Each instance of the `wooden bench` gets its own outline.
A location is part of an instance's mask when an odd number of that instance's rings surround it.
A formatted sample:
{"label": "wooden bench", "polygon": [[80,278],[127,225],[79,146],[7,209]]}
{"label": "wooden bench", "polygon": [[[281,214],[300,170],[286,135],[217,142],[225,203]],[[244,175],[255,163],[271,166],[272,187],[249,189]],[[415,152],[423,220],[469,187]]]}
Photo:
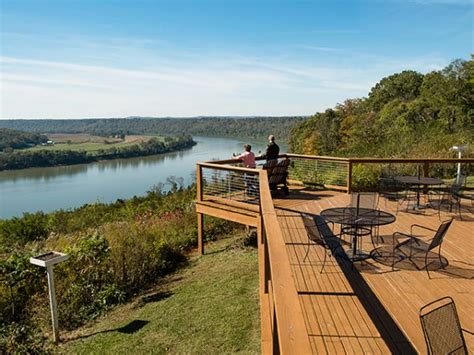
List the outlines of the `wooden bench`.
{"label": "wooden bench", "polygon": [[263,165],[263,169],[267,170],[269,185],[271,191],[277,191],[278,185],[282,185],[282,191],[286,194],[290,193],[289,192],[287,180],[288,176],[288,171],[290,160],[286,158],[279,161],[277,160],[273,160],[268,162]]}

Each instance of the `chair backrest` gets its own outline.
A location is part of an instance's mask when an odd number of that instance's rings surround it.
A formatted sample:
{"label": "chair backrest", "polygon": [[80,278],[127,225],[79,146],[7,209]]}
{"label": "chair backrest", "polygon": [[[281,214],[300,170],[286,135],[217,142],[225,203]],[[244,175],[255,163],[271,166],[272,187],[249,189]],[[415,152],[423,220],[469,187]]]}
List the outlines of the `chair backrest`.
{"label": "chair backrest", "polygon": [[321,245],[325,246],[326,244],[324,239],[320,233],[320,232],[315,222],[313,217],[307,214],[302,213],[301,216],[303,220],[304,226],[307,233],[308,239],[320,245]]}
{"label": "chair backrest", "polygon": [[266,163],[263,167],[267,171],[269,184],[278,184],[285,183],[288,175],[288,170],[290,163],[290,159],[284,159],[280,161],[270,161]]}
{"label": "chair backrest", "polygon": [[419,316],[428,350],[430,354],[467,354],[467,349],[455,304],[451,297],[443,297],[424,306],[420,310]]}
{"label": "chair backrest", "polygon": [[379,178],[378,185],[378,192],[380,193],[395,192],[399,192],[404,191],[405,187],[403,183],[399,182],[393,178],[389,178],[381,177],[383,178]]}
{"label": "chair backrest", "polygon": [[428,250],[431,250],[441,245],[448,230],[453,221],[453,219],[448,220],[450,221],[444,222],[438,227],[438,228],[429,246]]}
{"label": "chair backrest", "polygon": [[360,192],[362,193],[357,193],[351,194],[351,207],[359,208],[376,209],[378,204],[378,193],[368,192]]}

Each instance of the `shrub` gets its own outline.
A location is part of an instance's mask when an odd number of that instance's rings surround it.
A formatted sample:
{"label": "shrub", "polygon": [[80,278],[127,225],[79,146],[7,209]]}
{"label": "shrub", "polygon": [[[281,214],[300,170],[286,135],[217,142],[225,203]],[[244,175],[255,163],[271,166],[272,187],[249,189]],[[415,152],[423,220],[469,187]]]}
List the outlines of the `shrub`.
{"label": "shrub", "polygon": [[364,164],[366,165],[358,164],[354,164],[352,172],[352,188],[355,190],[373,189],[377,187],[378,181],[382,173],[382,169],[380,165],[370,164]]}

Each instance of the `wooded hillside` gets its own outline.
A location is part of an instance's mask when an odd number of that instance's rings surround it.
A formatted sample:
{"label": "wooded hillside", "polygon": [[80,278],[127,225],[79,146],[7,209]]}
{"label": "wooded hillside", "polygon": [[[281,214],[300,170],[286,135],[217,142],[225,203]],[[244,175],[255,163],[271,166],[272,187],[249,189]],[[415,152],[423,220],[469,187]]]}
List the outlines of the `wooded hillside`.
{"label": "wooded hillside", "polygon": [[0,127],[4,127],[40,133],[44,132],[53,133],[86,133],[106,136],[122,134],[130,135],[135,134],[181,135],[185,134],[206,136],[260,138],[273,134],[280,140],[288,140],[290,130],[293,125],[304,121],[304,117],[256,117],[236,118],[214,117],[203,117],[201,118],[121,118],[99,119],[80,119],[74,120],[70,119],[52,120],[48,119],[34,120],[0,120]]}
{"label": "wooded hillside", "polygon": [[367,97],[347,100],[343,103],[322,113],[317,113],[304,122],[295,126],[291,132],[290,145],[293,152],[309,154],[363,157],[442,157],[453,156],[448,148],[458,144],[474,143],[474,56],[468,61],[456,60],[442,70],[423,74],[413,71],[405,71],[385,77],[373,87]]}

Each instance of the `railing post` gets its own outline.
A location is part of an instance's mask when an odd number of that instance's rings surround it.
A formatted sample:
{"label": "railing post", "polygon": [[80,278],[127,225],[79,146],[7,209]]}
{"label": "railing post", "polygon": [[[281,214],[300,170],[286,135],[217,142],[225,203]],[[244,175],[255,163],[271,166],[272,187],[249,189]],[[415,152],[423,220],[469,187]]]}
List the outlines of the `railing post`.
{"label": "railing post", "polygon": [[203,192],[202,191],[202,167],[198,162],[197,164],[196,169],[196,173],[197,191],[197,201],[202,201]]}
{"label": "railing post", "polygon": [[271,280],[271,273],[269,255],[268,244],[265,240],[265,242],[263,245],[264,268],[264,282],[265,280],[264,289],[264,293],[268,295],[269,289],[269,283]]}
{"label": "railing post", "polygon": [[[198,251],[199,255],[204,255],[204,240],[203,242],[204,236],[204,217],[202,213],[197,213],[197,218],[198,240]],[[196,186],[197,194],[196,198],[197,202],[201,202],[203,197],[202,186],[202,166],[198,163],[196,167]]]}
{"label": "railing post", "polygon": [[350,159],[348,162],[348,168],[347,185],[347,193],[349,193],[349,195],[352,191],[352,162]]}
{"label": "railing post", "polygon": [[203,255],[204,253],[204,243],[203,239],[204,225],[204,217],[202,213],[197,213],[197,218],[198,238],[198,251],[199,255]]}
{"label": "railing post", "polygon": [[[428,161],[424,161],[423,168],[423,175],[424,177],[428,177],[429,175],[430,166],[430,162]],[[424,186],[423,193],[426,194],[428,193],[428,186]]]}

